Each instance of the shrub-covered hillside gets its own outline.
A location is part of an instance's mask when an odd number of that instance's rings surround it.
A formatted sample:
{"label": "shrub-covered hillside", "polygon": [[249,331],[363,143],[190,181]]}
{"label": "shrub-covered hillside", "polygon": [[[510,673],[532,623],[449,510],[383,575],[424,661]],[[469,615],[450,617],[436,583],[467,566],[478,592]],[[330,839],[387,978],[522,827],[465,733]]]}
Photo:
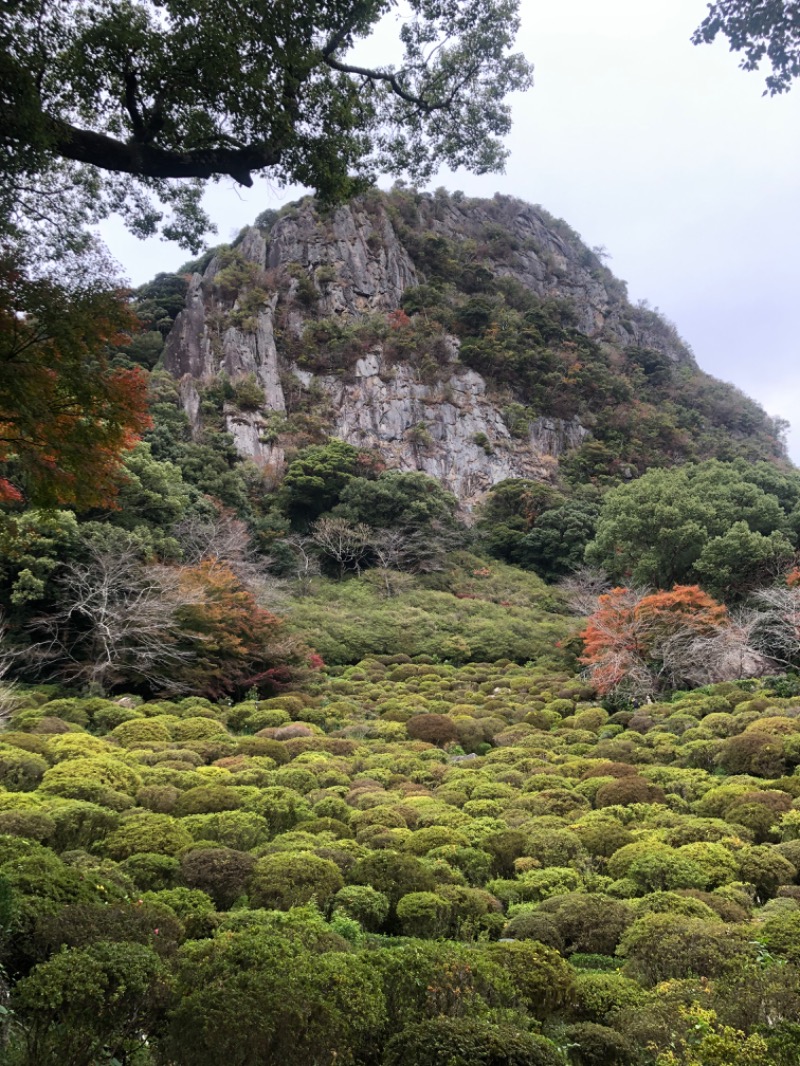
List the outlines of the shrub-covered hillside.
{"label": "shrub-covered hillside", "polygon": [[800,473],[785,460],[778,427],[751,401],[701,372],[671,326],[649,309],[629,306],[623,286],[565,224],[526,204],[396,190],[326,213],[308,201],[263,217],[236,242],[142,288],[130,300],[143,329],[108,341],[102,373],[136,382],[136,424],[143,433],[121,456],[98,455],[103,482],[63,497],[64,471],[36,487],[27,464],[5,452],[0,475],[0,1059],[9,1066],[795,1066],[800,1056]]}
{"label": "shrub-covered hillside", "polygon": [[456,667],[397,655],[367,658],[283,696],[218,705],[196,697],[156,701],[63,698],[32,690],[22,698],[0,743],[0,951],[11,992],[2,1016],[4,1061],[22,1066],[116,1062],[150,1066],[255,1063],[438,1066],[446,1061],[511,1066],[791,1065],[800,1053],[797,934],[800,927],[797,682],[725,684],[614,714],[595,704],[591,688],[566,672],[498,663]]}

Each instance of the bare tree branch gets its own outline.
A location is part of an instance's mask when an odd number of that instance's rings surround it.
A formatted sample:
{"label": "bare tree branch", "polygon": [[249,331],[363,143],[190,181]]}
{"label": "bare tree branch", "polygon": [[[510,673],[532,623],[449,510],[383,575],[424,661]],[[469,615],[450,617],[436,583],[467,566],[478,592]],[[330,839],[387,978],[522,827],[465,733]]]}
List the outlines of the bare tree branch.
{"label": "bare tree branch", "polygon": [[183,560],[186,565],[195,566],[211,560],[218,560],[227,564],[245,585],[257,585],[263,580],[270,561],[257,552],[246,524],[229,511],[221,510],[211,518],[206,519],[191,515],[182,520],[174,527],[174,533],[180,544],[183,552]]}
{"label": "bare tree branch", "polygon": [[753,599],[758,609],[758,622],[754,635],[755,644],[765,653],[784,666],[796,665],[800,656],[800,587],[786,587],[777,586],[754,593]]}
{"label": "bare tree branch", "polygon": [[320,564],[316,549],[317,545],[312,537],[299,534],[293,534],[285,540],[295,561],[294,575],[299,595],[304,596],[309,594],[312,579],[320,573]]}
{"label": "bare tree branch", "polygon": [[351,524],[344,519],[332,517],[323,517],[318,520],[312,528],[311,539],[321,554],[338,565],[340,578],[344,576],[348,569],[360,574],[363,563],[370,557],[376,532],[363,523]]}
{"label": "bare tree branch", "polygon": [[2,623],[2,619],[0,616],[0,724],[7,722],[14,709],[18,706],[20,697],[18,687],[15,682],[5,680],[12,667],[15,657],[5,644],[6,628]]}
{"label": "bare tree branch", "polygon": [[611,590],[611,583],[605,571],[599,570],[586,566],[581,566],[571,574],[563,578],[558,584],[565,597],[570,610],[577,615],[587,617],[596,611],[598,604],[599,597]]}
{"label": "bare tree branch", "polygon": [[175,689],[175,667],[190,660],[190,654],[180,647],[176,609],[187,604],[189,594],[181,584],[179,568],[143,565],[133,549],[112,551],[89,545],[87,561],[66,563],[59,579],[59,604],[55,610],[33,620],[29,628],[39,637],[27,653],[29,660],[44,673],[83,682],[103,692],[120,681],[141,681],[157,687]]}
{"label": "bare tree branch", "polygon": [[699,686],[766,675],[774,670],[776,662],[757,647],[757,635],[761,622],[760,614],[751,610],[743,610],[732,616],[728,625],[708,634],[693,634],[687,631],[678,633],[661,645],[662,677],[675,687],[688,683]]}

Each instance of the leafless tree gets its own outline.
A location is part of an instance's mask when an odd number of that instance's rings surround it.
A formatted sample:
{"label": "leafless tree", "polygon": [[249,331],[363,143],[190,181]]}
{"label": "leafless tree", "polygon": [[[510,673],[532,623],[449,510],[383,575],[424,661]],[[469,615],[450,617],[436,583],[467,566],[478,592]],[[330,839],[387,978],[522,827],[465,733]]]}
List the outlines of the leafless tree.
{"label": "leafless tree", "polygon": [[405,568],[408,572],[425,573],[440,571],[445,567],[447,554],[465,546],[465,530],[461,527],[451,527],[434,520],[424,528],[407,530],[407,547]]}
{"label": "leafless tree", "polygon": [[410,562],[408,536],[404,530],[385,530],[375,531],[372,547],[375,560],[378,564],[374,571],[376,581],[385,597],[390,598],[396,595],[411,579],[406,570]]}
{"label": "leafless tree", "polygon": [[438,526],[422,530],[396,529],[380,529],[374,531],[371,546],[382,591],[387,598],[392,597],[408,585],[411,575],[437,571],[444,567],[447,552],[455,546],[459,535]]}
{"label": "leafless tree", "polygon": [[343,519],[335,517],[322,517],[313,525],[311,539],[323,557],[330,559],[338,565],[341,578],[349,569],[359,574],[363,564],[370,556],[375,535],[375,531],[363,523],[353,524]]}
{"label": "leafless tree", "polygon": [[15,656],[7,646],[6,641],[7,630],[0,616],[0,725],[8,720],[13,710],[19,705],[20,699],[18,685],[14,682],[7,679],[13,665]]}
{"label": "leafless tree", "polygon": [[58,581],[58,605],[53,611],[32,621],[31,628],[36,637],[28,656],[42,673],[87,683],[100,692],[122,679],[143,682],[175,691],[175,668],[188,660],[190,654],[180,647],[176,611],[192,595],[181,585],[179,568],[143,565],[134,547],[111,549],[88,544],[84,561],[65,563]]}
{"label": "leafless tree", "polygon": [[754,594],[753,600],[758,610],[758,624],[755,631],[755,642],[759,649],[782,666],[794,665],[800,656],[800,587],[775,587],[761,590]]}
{"label": "leafless tree", "polygon": [[608,576],[604,571],[583,566],[578,568],[571,574],[563,578],[558,584],[565,597],[568,606],[573,613],[585,617],[591,616],[597,608],[600,595],[608,592],[612,586]]}
{"label": "leafless tree", "polygon": [[661,644],[659,651],[662,667],[661,677],[673,687],[689,684],[697,686],[763,676],[775,668],[775,661],[758,648],[758,633],[761,622],[759,614],[752,610],[742,610],[731,616],[728,624],[708,634],[699,634],[688,629],[676,633]]}
{"label": "leafless tree", "polygon": [[389,571],[403,571],[409,563],[411,553],[409,543],[409,536],[406,531],[399,529],[384,529],[374,531],[372,543],[373,552],[378,566]]}
{"label": "leafless tree", "polygon": [[184,562],[188,565],[196,565],[214,559],[225,562],[246,585],[259,580],[267,569],[268,560],[256,551],[246,524],[228,511],[222,510],[210,518],[203,518],[193,515],[185,518],[175,526],[174,532],[182,550]]}
{"label": "leafless tree", "polygon": [[286,540],[294,561],[294,577],[298,594],[302,596],[308,595],[313,578],[319,574],[320,566],[316,543],[312,537],[300,534],[292,534]]}
{"label": "leafless tree", "polygon": [[379,591],[384,598],[390,599],[409,589],[413,584],[413,577],[410,573],[381,566],[376,566],[369,569],[363,578]]}

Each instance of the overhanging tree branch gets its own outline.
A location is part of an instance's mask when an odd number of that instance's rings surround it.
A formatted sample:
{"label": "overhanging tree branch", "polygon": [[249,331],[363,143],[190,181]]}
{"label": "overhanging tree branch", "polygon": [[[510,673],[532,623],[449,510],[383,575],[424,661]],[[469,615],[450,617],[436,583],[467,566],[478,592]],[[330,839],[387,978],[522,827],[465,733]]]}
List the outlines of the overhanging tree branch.
{"label": "overhanging tree branch", "polygon": [[389,71],[382,71],[339,62],[331,57],[326,57],[325,60],[328,66],[339,72],[360,77],[371,82],[386,82],[397,96],[416,107],[425,114],[430,114],[437,110],[441,110],[448,106],[448,101],[445,100],[433,103],[404,89],[399,81],[396,73]]}
{"label": "overhanging tree branch", "polygon": [[[393,4],[388,0],[310,0],[299,8],[288,0],[241,5],[233,0],[209,0],[202,19],[184,5],[153,5],[147,0],[68,0],[39,0],[35,5],[17,5],[0,42],[0,174],[0,231],[18,235],[32,223],[59,248],[78,244],[81,227],[120,210],[138,235],[161,231],[195,249],[208,222],[199,204],[199,183],[227,176],[249,188],[256,172],[271,172],[275,180],[309,186],[328,203],[342,201],[381,172],[426,181],[440,164],[483,172],[501,167],[506,154],[500,141],[511,125],[507,95],[531,85],[531,66],[512,50],[518,25],[518,0],[430,0],[414,5],[398,34],[405,53],[397,67],[349,62],[353,46],[367,38]],[[61,198],[53,219],[40,208],[49,189],[57,187]],[[154,195],[172,211],[168,219]]]}
{"label": "overhanging tree branch", "polygon": [[208,179],[218,176],[230,176],[241,185],[251,188],[253,171],[277,165],[281,159],[281,150],[271,146],[254,144],[241,148],[215,147],[198,151],[176,152],[135,141],[123,142],[102,133],[78,128],[62,120],[49,117],[53,146],[58,154],[73,161],[92,165],[104,170],[151,178],[170,179]]}

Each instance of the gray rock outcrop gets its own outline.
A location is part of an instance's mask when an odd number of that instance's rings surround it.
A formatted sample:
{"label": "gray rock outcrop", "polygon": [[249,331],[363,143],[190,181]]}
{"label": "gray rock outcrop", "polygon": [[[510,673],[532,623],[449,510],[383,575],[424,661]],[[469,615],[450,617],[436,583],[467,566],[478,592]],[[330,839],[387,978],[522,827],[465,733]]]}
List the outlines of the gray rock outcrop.
{"label": "gray rock outcrop", "polygon": [[[213,258],[203,274],[191,277],[184,308],[165,345],[164,366],[179,380],[182,400],[194,432],[200,432],[201,390],[223,372],[233,383],[248,377],[264,392],[260,409],[241,409],[227,402],[222,415],[239,453],[263,467],[272,479],[279,478],[291,437],[290,429],[275,430],[276,422],[291,423],[285,392],[288,382],[316,398],[326,414],[327,432],[359,447],[377,449],[392,468],[424,471],[444,483],[468,507],[496,483],[510,477],[552,479],[560,456],[581,445],[590,432],[578,419],[562,420],[542,412],[527,421],[527,432],[512,434],[502,410],[512,397],[458,362],[458,341],[447,337],[433,383],[410,361],[389,360],[380,341],[345,370],[332,373],[313,371],[296,362],[295,351],[308,321],[354,322],[398,311],[405,290],[426,280],[382,198],[371,197],[321,215],[309,200],[282,213],[267,235],[255,227],[245,231],[237,246],[243,281],[233,295],[222,284],[225,259]],[[541,298],[569,298],[579,330],[600,343],[648,346],[681,363],[693,359],[674,331],[654,314],[628,304],[624,288],[567,226],[536,207],[503,196],[487,202],[434,197],[417,198],[414,233],[472,244],[495,275],[507,275]]]}

